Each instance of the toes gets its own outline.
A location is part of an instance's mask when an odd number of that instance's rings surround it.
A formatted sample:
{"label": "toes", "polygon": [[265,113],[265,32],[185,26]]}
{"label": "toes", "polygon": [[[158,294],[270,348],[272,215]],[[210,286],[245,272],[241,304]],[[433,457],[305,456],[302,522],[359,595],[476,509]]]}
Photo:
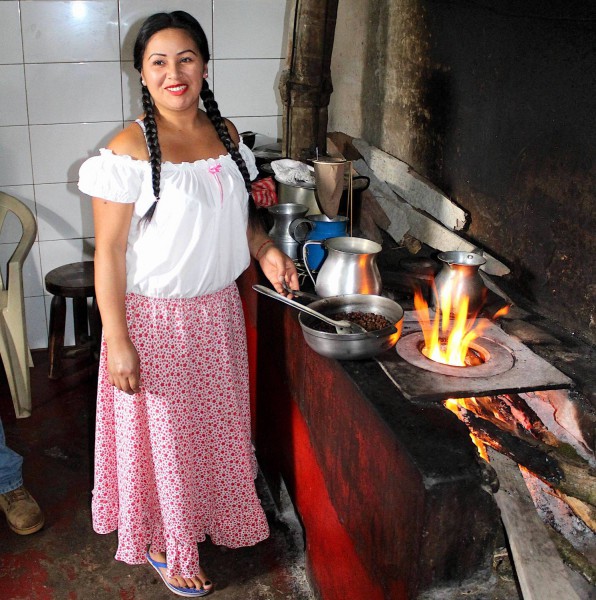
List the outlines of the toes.
{"label": "toes", "polygon": [[192,587],[188,585],[188,581],[191,581],[177,575],[171,577],[167,577],[168,581],[173,585],[177,587]]}
{"label": "toes", "polygon": [[204,589],[208,590],[212,588],[213,584],[202,568],[201,567],[199,571],[199,575],[197,578]]}
{"label": "toes", "polygon": [[193,584],[192,587],[196,587],[194,588],[199,589],[205,588],[203,589],[209,589],[202,580],[195,576],[192,580]]}

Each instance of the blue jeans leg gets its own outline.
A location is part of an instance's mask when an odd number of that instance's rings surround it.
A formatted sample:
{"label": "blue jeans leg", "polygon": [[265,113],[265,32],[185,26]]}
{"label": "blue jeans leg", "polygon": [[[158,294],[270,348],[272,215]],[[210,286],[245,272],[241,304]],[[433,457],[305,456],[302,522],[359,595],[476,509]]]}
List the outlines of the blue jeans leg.
{"label": "blue jeans leg", "polygon": [[4,494],[17,488],[23,484],[22,475],[22,464],[23,460],[21,456],[6,446],[5,433],[0,419],[0,494]]}

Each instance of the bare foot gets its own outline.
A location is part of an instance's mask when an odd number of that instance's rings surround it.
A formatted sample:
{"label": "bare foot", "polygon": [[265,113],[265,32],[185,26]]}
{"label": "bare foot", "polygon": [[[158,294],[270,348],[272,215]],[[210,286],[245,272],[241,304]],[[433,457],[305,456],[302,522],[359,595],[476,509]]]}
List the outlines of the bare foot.
{"label": "bare foot", "polygon": [[[202,568],[200,566],[198,574],[191,578],[187,578],[177,575],[173,577],[167,576],[165,568],[159,568],[167,582],[177,587],[184,587],[194,589],[205,589],[206,591],[210,591],[213,585]],[[153,560],[163,563],[167,563],[166,558],[166,554],[162,552],[154,552],[150,550],[150,555]]]}

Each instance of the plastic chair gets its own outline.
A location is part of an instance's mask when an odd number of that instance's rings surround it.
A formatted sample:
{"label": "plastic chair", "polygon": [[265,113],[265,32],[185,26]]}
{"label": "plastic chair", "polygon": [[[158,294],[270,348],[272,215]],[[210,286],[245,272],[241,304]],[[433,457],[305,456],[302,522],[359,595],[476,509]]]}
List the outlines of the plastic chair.
{"label": "plastic chair", "polygon": [[0,231],[7,215],[10,211],[20,220],[23,231],[16,248],[8,262],[7,273],[7,285],[5,285],[0,272],[0,353],[6,373],[17,418],[29,417],[31,413],[31,386],[29,369],[33,363],[27,339],[23,282],[23,266],[36,237],[37,224],[34,216],[27,206],[15,198],[0,191]]}

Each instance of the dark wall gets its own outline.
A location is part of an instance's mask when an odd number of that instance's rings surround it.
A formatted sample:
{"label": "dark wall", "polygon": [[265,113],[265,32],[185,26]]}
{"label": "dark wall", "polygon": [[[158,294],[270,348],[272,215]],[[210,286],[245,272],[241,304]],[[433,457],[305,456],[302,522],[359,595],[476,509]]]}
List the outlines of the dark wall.
{"label": "dark wall", "polygon": [[596,1],[429,1],[385,0],[363,10],[367,29],[365,64],[378,66],[364,69],[361,100],[362,118],[361,137],[410,164],[446,192],[456,202],[472,214],[467,235],[509,265],[513,271],[505,283],[509,291],[530,302],[541,312],[590,341],[596,341],[596,234],[596,176],[593,158],[596,145]]}

